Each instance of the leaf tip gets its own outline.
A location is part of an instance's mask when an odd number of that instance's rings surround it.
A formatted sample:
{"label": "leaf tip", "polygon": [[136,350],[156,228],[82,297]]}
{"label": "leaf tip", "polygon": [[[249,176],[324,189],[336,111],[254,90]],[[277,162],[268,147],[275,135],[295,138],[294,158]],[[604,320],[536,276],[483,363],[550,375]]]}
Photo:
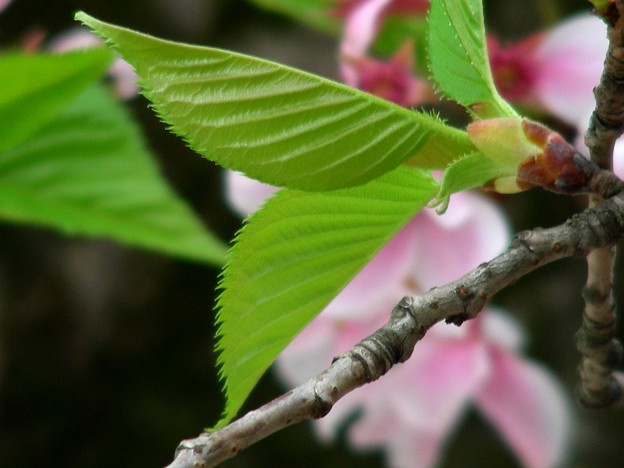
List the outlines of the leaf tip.
{"label": "leaf tip", "polygon": [[81,10],[80,10],[75,13],[74,18],[75,21],[88,25],[94,21],[94,18],[89,15],[85,12]]}

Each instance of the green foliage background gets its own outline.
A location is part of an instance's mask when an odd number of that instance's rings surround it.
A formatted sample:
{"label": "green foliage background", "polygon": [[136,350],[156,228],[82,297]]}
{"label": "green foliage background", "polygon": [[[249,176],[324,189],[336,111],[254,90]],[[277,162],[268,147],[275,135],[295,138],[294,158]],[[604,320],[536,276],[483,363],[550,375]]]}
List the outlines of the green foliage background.
{"label": "green foliage background", "polygon": [[[0,466],[117,466],[121,467],[162,466],[170,460],[178,440],[192,436],[217,419],[223,405],[215,373],[212,306],[218,270],[100,241],[73,239],[45,230],[2,224],[0,228],[0,447]],[[74,26],[73,13],[81,8],[98,17],[167,38],[234,49],[334,77],[333,41],[277,16],[262,12],[240,0],[196,0],[187,2],[142,0],[17,0],[0,18],[0,47],[17,46],[26,35],[40,29],[51,36]],[[571,391],[575,383],[577,358],[573,343],[582,305],[578,292],[584,281],[584,263],[573,260],[546,267],[497,298],[526,324],[530,338],[529,353],[555,370]],[[220,169],[189,151],[181,141],[166,131],[140,97],[131,104],[132,112],[139,118],[164,174],[214,231],[227,241],[238,228],[239,220],[224,206]],[[298,425],[266,440],[223,465],[231,467],[314,466],[381,466],[382,458],[376,453],[352,455],[342,441],[329,448],[319,446],[307,425]],[[572,456],[575,465],[604,466],[624,457],[624,424],[619,413],[579,413],[579,441]],[[483,421],[472,413],[452,440],[444,466],[513,466],[514,460]],[[557,224],[580,207],[577,201],[534,191],[501,200],[508,209],[516,229]],[[507,38],[519,37],[550,18],[541,1],[507,0],[486,2],[486,21],[493,31]],[[283,388],[266,375],[245,408],[255,407],[276,395]],[[586,1],[559,1],[561,13],[587,8]]]}

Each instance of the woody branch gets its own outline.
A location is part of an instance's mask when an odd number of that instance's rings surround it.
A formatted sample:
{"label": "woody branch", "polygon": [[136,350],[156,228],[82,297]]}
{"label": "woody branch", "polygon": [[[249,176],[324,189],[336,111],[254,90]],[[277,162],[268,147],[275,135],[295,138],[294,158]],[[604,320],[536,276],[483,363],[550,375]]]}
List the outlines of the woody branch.
{"label": "woody branch", "polygon": [[[579,402],[589,408],[603,408],[621,403],[624,393],[615,371],[620,364],[622,357],[621,345],[615,338],[616,313],[612,289],[615,246],[611,245],[593,251],[587,256],[588,272],[587,281],[583,291],[585,302],[582,324],[576,336],[577,346],[582,355],[579,370],[581,380],[578,389]],[[603,17],[608,26],[607,31],[609,42],[603,73],[599,84],[595,89],[596,107],[591,119],[585,138],[593,162],[603,169],[611,169],[615,141],[623,134],[624,125],[624,2],[617,0],[608,8]],[[597,206],[604,198],[598,194],[591,194],[589,200],[589,207]]]}

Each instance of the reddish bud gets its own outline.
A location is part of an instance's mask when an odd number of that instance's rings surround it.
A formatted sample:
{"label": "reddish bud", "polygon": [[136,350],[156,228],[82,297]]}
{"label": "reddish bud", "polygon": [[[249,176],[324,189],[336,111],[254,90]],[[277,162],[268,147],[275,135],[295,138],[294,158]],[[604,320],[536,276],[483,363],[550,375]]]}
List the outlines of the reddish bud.
{"label": "reddish bud", "polygon": [[528,188],[539,186],[558,193],[572,194],[587,191],[588,182],[595,173],[595,167],[585,158],[577,152],[575,148],[564,140],[559,134],[533,122],[525,120],[523,124],[526,136],[542,148],[541,152],[522,161],[518,169],[517,179],[519,187]]}
{"label": "reddish bud", "polygon": [[509,167],[509,173],[516,176],[505,176],[489,182],[486,188],[495,190],[500,193],[513,193],[537,186],[560,193],[575,193],[586,191],[588,183],[595,172],[594,167],[557,133],[542,125],[526,119],[504,118],[496,118],[474,122],[468,126],[468,134],[471,140],[484,155],[505,167]]}

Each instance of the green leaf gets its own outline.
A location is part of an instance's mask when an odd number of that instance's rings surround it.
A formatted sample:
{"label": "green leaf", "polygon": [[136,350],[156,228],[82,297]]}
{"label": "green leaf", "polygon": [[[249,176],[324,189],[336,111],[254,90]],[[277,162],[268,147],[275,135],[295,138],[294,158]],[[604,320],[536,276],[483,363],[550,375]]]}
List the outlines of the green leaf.
{"label": "green leaf", "polygon": [[499,163],[492,160],[480,153],[475,153],[465,156],[453,162],[445,171],[440,190],[433,205],[438,207],[437,210],[439,214],[443,213],[447,209],[451,195],[463,191],[482,186],[487,183],[496,179],[510,177],[515,178],[516,171],[508,166]]}
{"label": "green leaf", "polygon": [[481,0],[432,0],[428,17],[429,25],[428,44],[431,75],[441,91],[450,98],[469,108],[482,118],[501,117],[519,117],[512,107],[498,94],[492,78],[487,51],[482,4]]}
{"label": "green leaf", "polygon": [[109,40],[137,70],[146,94],[161,117],[199,153],[225,167],[240,171],[251,177],[274,185],[306,190],[328,190],[363,184],[393,169],[409,159],[416,164],[421,156],[441,168],[459,154],[476,150],[465,133],[447,126],[439,119],[405,109],[376,97],[331,81],[275,63],[227,51],[168,42],[99,21],[79,12],[77,18]]}
{"label": "green leaf", "polygon": [[145,148],[137,128],[121,106],[104,89],[93,87],[84,92],[27,141],[11,149],[0,152],[0,217],[10,221],[32,223],[56,228],[71,234],[105,236],[121,242],[212,264],[223,264],[226,249],[219,241],[212,237],[190,211],[166,185]]}
{"label": "green leaf", "polygon": [[82,51],[59,54],[11,54],[0,56],[0,123],[0,151],[24,141],[48,121],[64,106],[104,74],[112,59],[112,54],[104,48],[95,48]]}
{"label": "green leaf", "polygon": [[400,168],[362,186],[323,193],[283,190],[250,218],[237,237],[222,279],[221,287],[223,291],[218,302],[219,342],[221,374],[224,379],[227,401],[224,417],[220,424],[224,424],[234,416],[262,374],[303,327],[320,312],[394,234],[413,217],[436,192],[437,184],[428,173],[407,168]]}

